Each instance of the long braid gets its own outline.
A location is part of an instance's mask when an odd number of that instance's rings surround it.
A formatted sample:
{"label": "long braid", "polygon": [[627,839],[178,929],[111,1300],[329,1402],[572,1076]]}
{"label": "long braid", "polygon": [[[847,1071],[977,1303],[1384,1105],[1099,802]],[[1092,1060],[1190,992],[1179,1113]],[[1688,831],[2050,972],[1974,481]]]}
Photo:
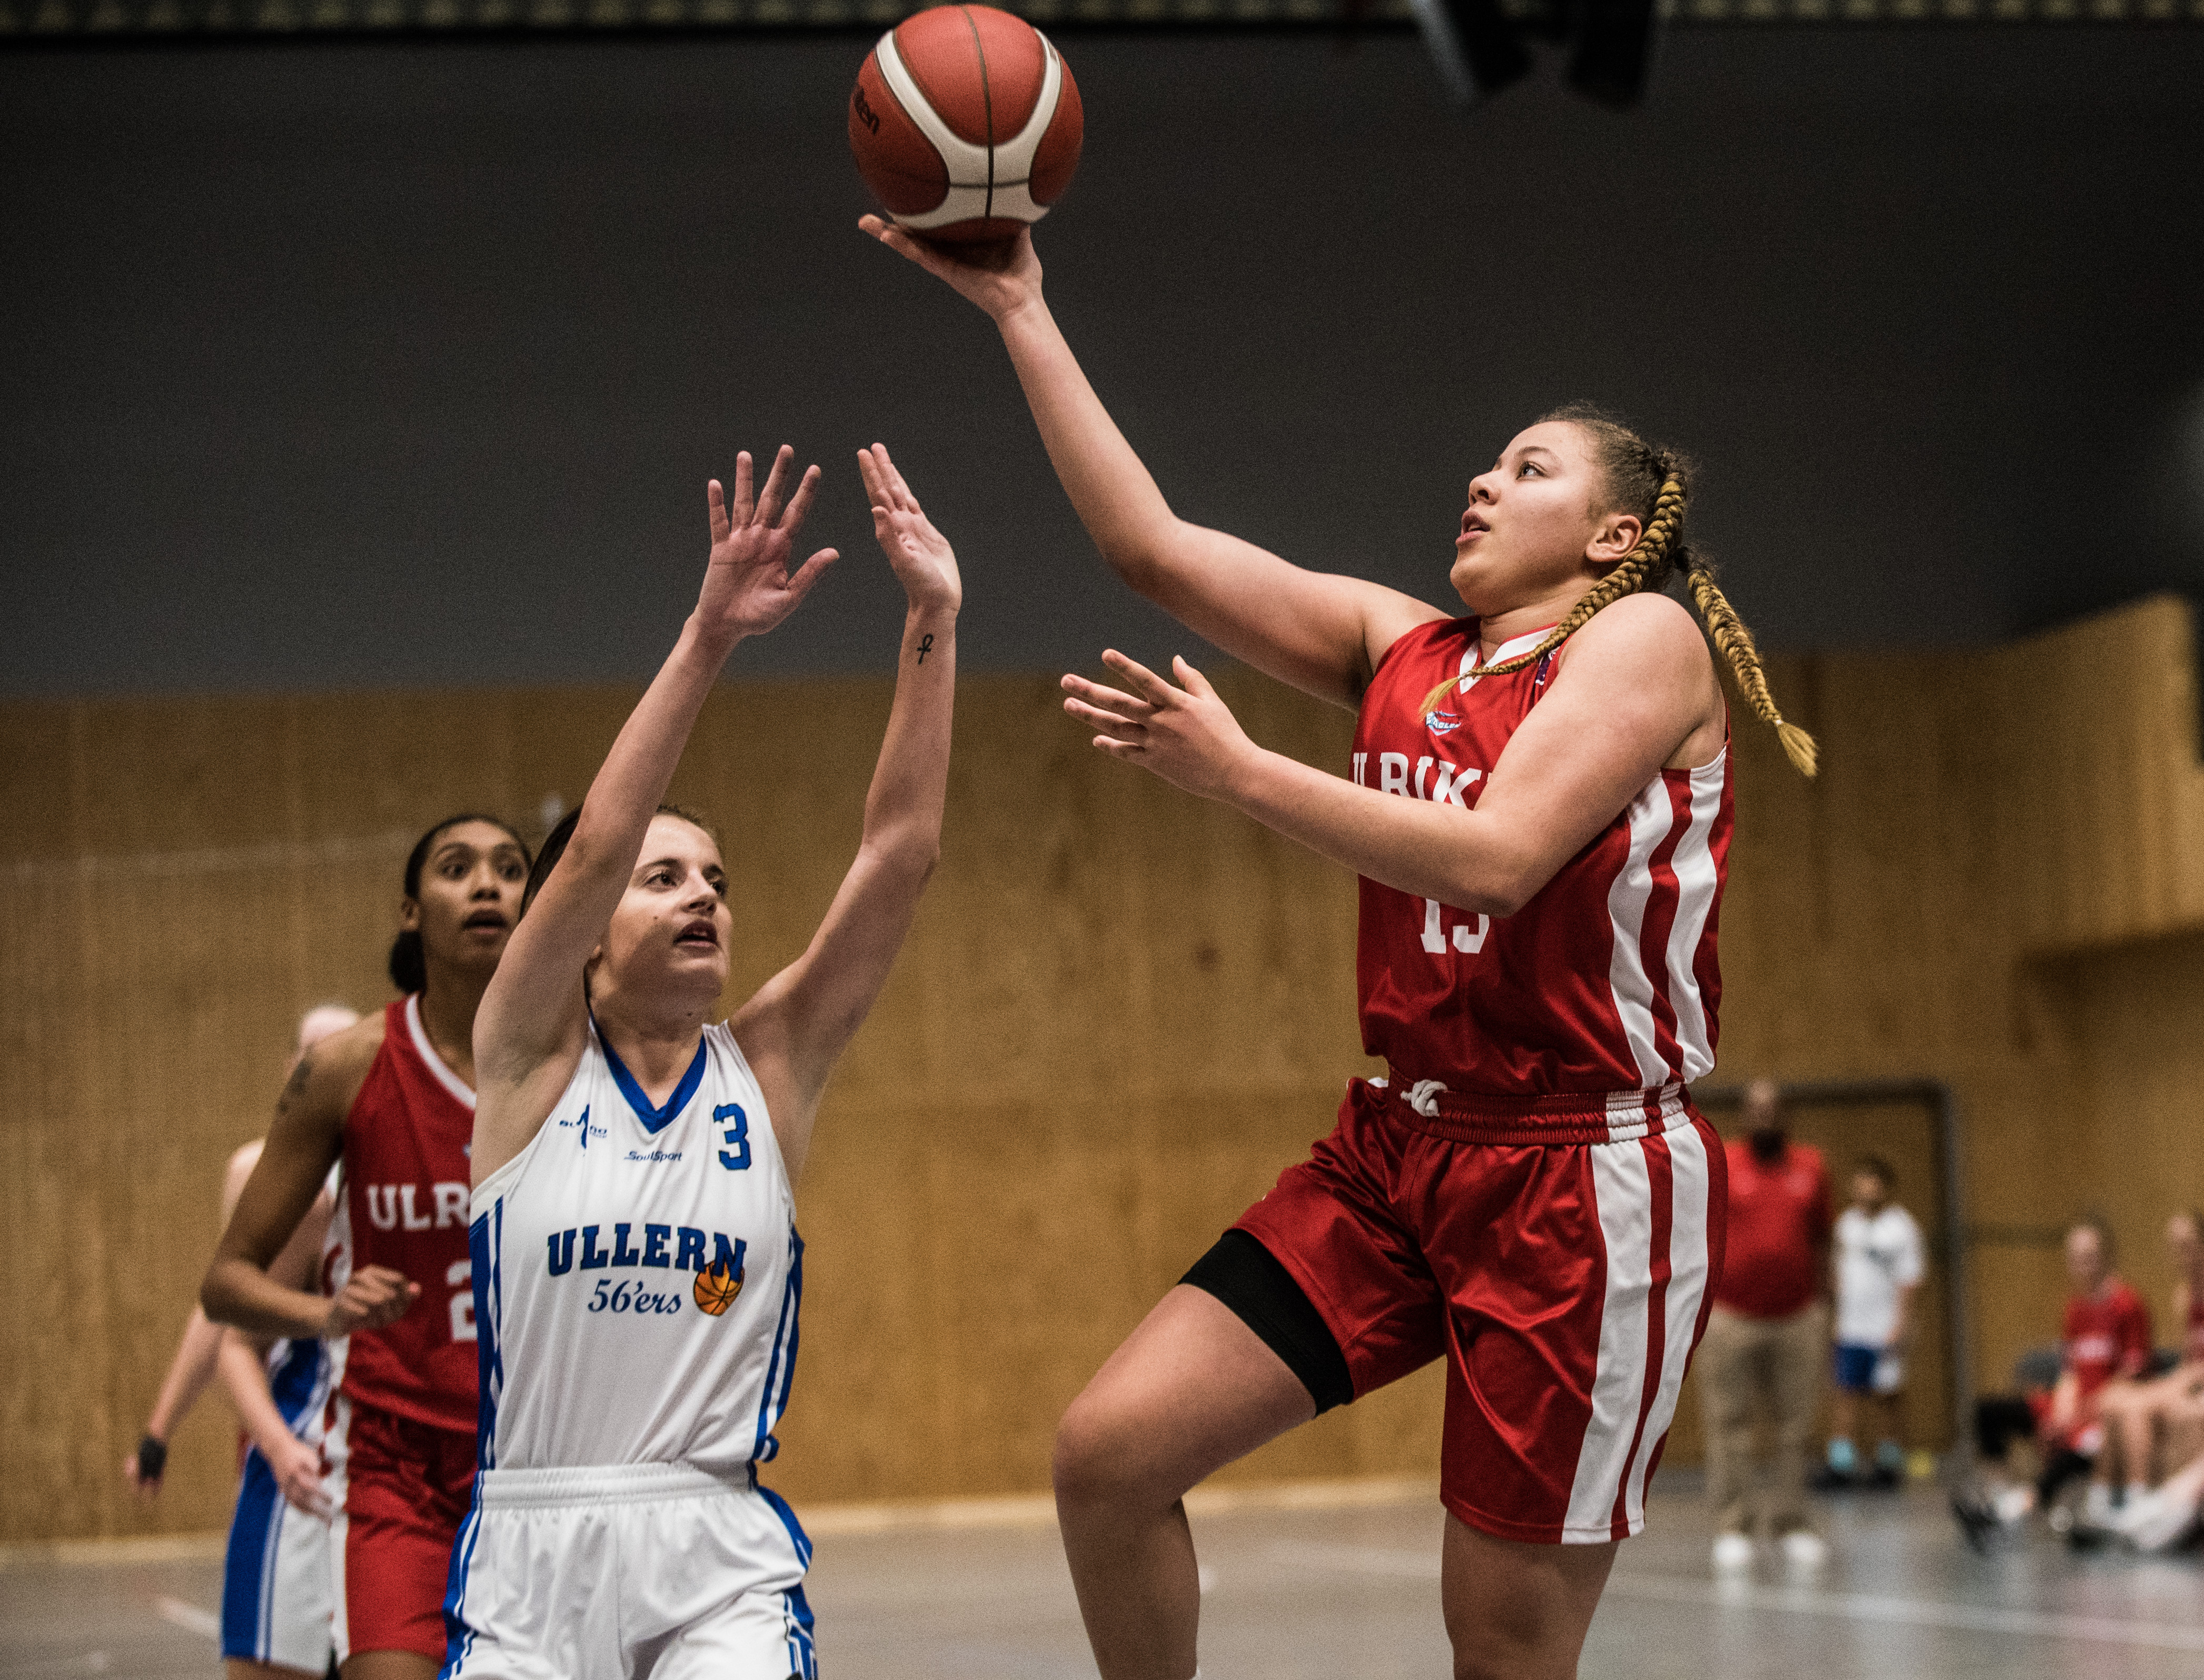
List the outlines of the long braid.
{"label": "long braid", "polygon": [[1810,778],[1817,774],[1817,745],[1808,731],[1783,719],[1774,702],[1754,640],[1715,582],[1709,565],[1695,556],[1686,556],[1685,578],[1709,632],[1735,678],[1741,693],[1755,715],[1775,729],[1786,756],[1801,773]]}
{"label": "long braid", "polygon": [[1755,642],[1715,580],[1711,562],[1680,541],[1688,494],[1689,464],[1671,451],[1656,449],[1611,417],[1587,405],[1572,405],[1542,417],[1576,423],[1588,434],[1618,505],[1646,505],[1640,498],[1653,491],[1644,533],[1627,556],[1579,599],[1564,618],[1533,649],[1443,681],[1426,696],[1419,714],[1427,716],[1472,679],[1514,672],[1548,656],[1601,609],[1631,593],[1664,589],[1673,568],[1680,566],[1702,619],[1753,713],[1774,729],[1787,756],[1799,772],[1812,778],[1817,772],[1817,748],[1810,734],[1783,719],[1774,701]]}

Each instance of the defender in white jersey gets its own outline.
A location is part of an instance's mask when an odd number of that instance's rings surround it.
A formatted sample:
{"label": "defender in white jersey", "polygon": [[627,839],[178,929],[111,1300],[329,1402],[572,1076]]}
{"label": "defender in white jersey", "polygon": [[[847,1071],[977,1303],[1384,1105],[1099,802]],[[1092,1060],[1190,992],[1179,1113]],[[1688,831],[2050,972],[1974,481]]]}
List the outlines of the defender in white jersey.
{"label": "defender in white jersey", "polygon": [[937,855],[947,766],[960,583],[951,547],[928,523],[880,446],[859,453],[878,538],[909,598],[898,682],[856,860],[808,949],[720,1025],[705,1024],[728,973],[727,881],[716,841],[698,820],[660,804],[704,698],[736,642],[785,618],[834,555],[823,550],[791,576],[786,561],[818,479],[810,468],[783,511],[791,453],[784,447],[754,506],[749,457],[739,455],[732,508],[710,485],[713,545],[705,584],[676,649],[620,734],[580,808],[548,839],[530,881],[527,907],[477,1018],[471,1242],[483,1388],[475,1505],[453,1553],[445,1676],[470,1680],[634,1676],[813,1680],[818,1671],[803,1581],[811,1549],[792,1511],[758,1481],[791,1386],[803,1280],[792,1196],[828,1074],[884,983]]}
{"label": "defender in white jersey", "polygon": [[[309,1338],[261,1339],[225,1327],[219,1331],[216,1368],[250,1443],[240,1464],[240,1485],[225,1553],[219,1636],[228,1680],[287,1680],[293,1675],[321,1676],[328,1670],[333,1649],[329,1535],[332,1505],[325,1484],[324,1420],[344,1344]],[[339,1180],[335,1169],[270,1270],[289,1287],[317,1289]],[[264,1143],[256,1139],[232,1156],[224,1198],[227,1218],[261,1155]],[[357,1019],[349,1010],[325,1005],[301,1023],[299,1050]],[[325,1030],[307,1036],[318,1015]]]}
{"label": "defender in white jersey", "polygon": [[[225,1555],[219,1637],[227,1680],[290,1680],[296,1676],[320,1677],[328,1670],[333,1648],[329,1549],[330,1502],[324,1482],[323,1422],[343,1346],[311,1338],[263,1339],[213,1325],[211,1364],[234,1407],[248,1441]],[[270,1265],[270,1275],[289,1288],[317,1290],[339,1182],[335,1170]],[[299,1021],[286,1079],[314,1045],[357,1023],[356,1011],[330,1003],[310,1009]],[[262,1139],[234,1151],[225,1175],[222,1215],[226,1226],[264,1152]]]}

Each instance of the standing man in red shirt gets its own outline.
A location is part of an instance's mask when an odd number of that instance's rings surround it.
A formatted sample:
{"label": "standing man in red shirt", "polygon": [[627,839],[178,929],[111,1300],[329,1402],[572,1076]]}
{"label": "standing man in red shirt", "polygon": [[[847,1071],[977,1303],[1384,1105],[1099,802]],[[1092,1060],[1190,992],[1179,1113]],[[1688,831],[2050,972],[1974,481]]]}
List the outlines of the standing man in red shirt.
{"label": "standing man in red shirt", "polygon": [[[1819,1151],[1789,1139],[1775,1082],[1763,1079],[1749,1085],[1745,1100],[1746,1136],[1727,1140],[1727,1251],[1700,1356],[1702,1405],[1708,1448],[1708,1488],[1719,1527],[1712,1553],[1717,1571],[1739,1571],[1751,1563],[1754,1505],[1763,1503],[1765,1532],[1795,1566],[1813,1567],[1826,1557],[1826,1545],[1810,1526],[1805,1506],[1806,1456],[1828,1343],[1825,1293],[1832,1222],[1828,1172]],[[1756,1413],[1770,1413],[1776,1448],[1773,1475],[1763,1501],[1754,1499]]]}
{"label": "standing man in red shirt", "polygon": [[[2017,1529],[2032,1511],[2047,1509],[2065,1484],[2088,1474],[2106,1439],[2100,1401],[2114,1379],[2135,1379],[2148,1371],[2154,1346],[2148,1307],[2138,1293],[2112,1271],[2113,1247],[2110,1228],[2099,1218],[2084,1218],[2067,1230],[2064,1247],[2071,1291],[2063,1312],[2060,1375],[2049,1393],[1985,1396],[1976,1403],[1977,1447],[1985,1464],[1983,1483],[1975,1491],[1953,1495],[1952,1507],[1967,1541],[1982,1551],[1994,1537]],[[2011,1440],[2034,1435],[2041,1451],[2041,1468],[2034,1484],[2008,1482],[2002,1472]]]}

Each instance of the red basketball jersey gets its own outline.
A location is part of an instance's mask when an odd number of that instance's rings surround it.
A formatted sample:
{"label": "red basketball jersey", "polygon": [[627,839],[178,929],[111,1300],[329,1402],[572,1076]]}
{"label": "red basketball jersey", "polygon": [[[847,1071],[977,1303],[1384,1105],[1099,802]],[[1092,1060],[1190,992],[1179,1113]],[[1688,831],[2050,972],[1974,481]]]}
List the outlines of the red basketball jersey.
{"label": "red basketball jersey", "polygon": [[332,1293],[356,1268],[376,1264],[396,1270],[420,1287],[420,1297],[404,1316],[383,1328],[352,1334],[341,1359],[341,1390],[356,1402],[445,1429],[472,1433],[477,1427],[478,1379],[469,1243],[470,1152],[475,1095],[442,1062],[422,1027],[417,995],[388,1004],[382,1044],[346,1119],[342,1192],[326,1250]]}
{"label": "red basketball jersey", "polygon": [[[1703,1076],[1714,1065],[1720,983],[1715,943],[1733,813],[1726,749],[1709,766],[1661,772],[1514,916],[1464,912],[1362,878],[1357,978],[1366,1050],[1390,1062],[1402,1094],[1427,1079],[1454,1092],[1520,1097],[1650,1090]],[[1363,700],[1353,750],[1353,780],[1387,794],[1474,807],[1493,766],[1552,678],[1553,657],[1452,692],[1428,718],[1418,708],[1441,680],[1472,672],[1480,662],[1475,618],[1428,623],[1401,636],[1386,653]],[[1534,648],[1543,630],[1505,643],[1491,663]]]}
{"label": "red basketball jersey", "polygon": [[2154,1346],[2148,1307],[2141,1296],[2124,1281],[2114,1278],[2101,1297],[2071,1296],[2065,1305],[2062,1329],[2065,1366],[2077,1378],[2079,1393],[2087,1398],[2116,1377],[2139,1377],[2148,1366]]}

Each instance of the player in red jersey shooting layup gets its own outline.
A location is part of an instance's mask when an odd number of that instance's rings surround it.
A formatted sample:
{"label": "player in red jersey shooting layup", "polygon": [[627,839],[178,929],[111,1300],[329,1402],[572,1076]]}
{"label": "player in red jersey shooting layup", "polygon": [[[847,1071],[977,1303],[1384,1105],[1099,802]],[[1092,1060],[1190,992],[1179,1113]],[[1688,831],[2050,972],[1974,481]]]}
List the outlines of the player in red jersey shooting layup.
{"label": "player in red jersey shooting layup", "polygon": [[[298,1066],[201,1292],[209,1317],[264,1335],[318,1338],[335,1343],[337,1383],[324,1443],[335,1523],[331,1543],[335,1647],[347,1680],[431,1680],[445,1651],[442,1606],[453,1541],[471,1497],[478,1387],[467,1215],[474,1104],[472,1034],[475,1014],[518,918],[530,855],[503,823],[471,815],[448,818],[422,836],[406,865],[402,928],[390,953],[390,976],[403,996],[365,1020],[317,1045]],[[285,1288],[269,1270],[340,1158],[343,1183],[324,1264],[328,1296]]]}
{"label": "player in red jersey shooting layup", "polygon": [[1390,1074],[1351,1083],[1336,1127],[1171,1290],[1073,1403],[1058,1433],[1054,1475],[1064,1543],[1097,1663],[1107,1680],[1184,1680],[1197,1669],[1198,1575],[1181,1495],[1206,1475],[1322,1411],[1446,1357],[1443,1606],[1458,1676],[1571,1676],[1620,1539],[1633,1535],[1722,1253],[1722,1151],[1685,1090],[1713,1066],[1720,983],[1714,940],[1732,817],[1724,697],[1699,626],[1659,588],[1680,569],[1746,699],[1810,774],[1812,742],[1778,717],[1750,638],[1682,536],[1686,465],[1591,410],[1564,410],[1522,431],[1471,485],[1449,573],[1466,618],[1365,581],[1306,571],[1242,541],[1179,520],[1096,397],[1047,309],[1029,234],[984,251],[932,247],[869,216],[863,229],[944,280],[997,323],[1062,483],[1105,559],[1132,586],[1225,651],[1299,689],[1360,712],[1349,778],[1326,774],[1255,748],[1197,670],[1177,660],[1172,683],[1112,651],[1117,688],[1068,676],[1066,705],[1105,751],[1247,814],[1362,877],[1358,983],[1366,1047]]}

